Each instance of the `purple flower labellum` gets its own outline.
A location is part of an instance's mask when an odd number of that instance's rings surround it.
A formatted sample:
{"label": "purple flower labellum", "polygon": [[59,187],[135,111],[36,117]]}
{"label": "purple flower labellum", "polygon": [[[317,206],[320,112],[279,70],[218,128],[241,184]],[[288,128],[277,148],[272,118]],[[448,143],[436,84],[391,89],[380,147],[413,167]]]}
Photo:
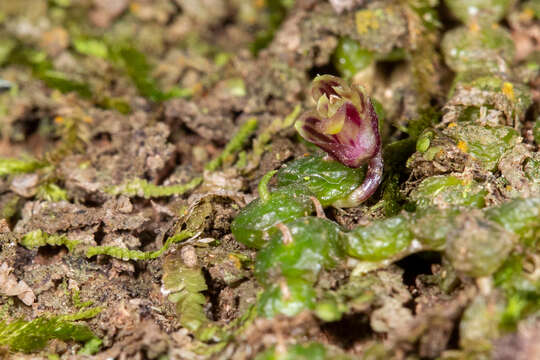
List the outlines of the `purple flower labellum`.
{"label": "purple flower labellum", "polygon": [[349,196],[349,200],[343,200],[338,206],[344,207],[355,206],[370,197],[381,182],[383,165],[381,151],[381,140],[378,128],[378,119],[370,99],[356,86],[350,86],[343,79],[330,75],[320,75],[313,80],[310,92],[316,104],[316,109],[307,112],[301,116],[294,126],[303,138],[321,148],[338,161],[349,167],[356,168],[368,163],[368,170],[363,184]]}

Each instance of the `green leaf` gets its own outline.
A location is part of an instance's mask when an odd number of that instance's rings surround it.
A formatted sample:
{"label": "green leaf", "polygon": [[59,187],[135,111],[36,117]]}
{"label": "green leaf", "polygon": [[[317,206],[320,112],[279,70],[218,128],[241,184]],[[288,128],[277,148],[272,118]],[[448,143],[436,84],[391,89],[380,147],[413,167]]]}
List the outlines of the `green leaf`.
{"label": "green leaf", "polygon": [[240,212],[233,221],[231,225],[231,230],[236,240],[249,247],[258,248],[262,247],[267,241],[263,236],[268,229],[279,223],[283,223],[297,218],[303,216],[309,215],[314,211],[314,207],[311,197],[311,192],[304,187],[296,185],[289,185],[291,186],[282,187],[270,193],[268,200],[264,202],[260,199],[254,200],[244,208]]}
{"label": "green leaf", "polygon": [[374,62],[374,54],[372,51],[362,48],[358,42],[349,38],[341,38],[332,57],[332,62],[340,74],[344,77],[348,79],[352,78],[355,75],[366,68]]}
{"label": "green leaf", "polygon": [[316,294],[312,283],[299,278],[283,278],[272,284],[264,291],[258,300],[257,305],[258,313],[267,318],[271,318],[278,314],[283,314],[289,316],[293,316],[305,310],[312,310],[315,305]]}
{"label": "green leaf", "polygon": [[301,277],[305,280],[314,283],[322,269],[329,269],[335,266],[344,256],[344,234],[336,223],[325,219],[313,217],[304,217],[284,224],[292,237],[289,244],[285,241],[282,232],[276,229],[272,229],[269,244],[258,252],[255,267],[255,276],[263,283],[273,282],[276,278],[271,274],[277,274],[287,277]]}
{"label": "green leaf", "polygon": [[409,228],[409,219],[404,216],[401,215],[393,217],[375,221],[368,226],[362,227],[358,227],[347,234],[347,253],[351,256],[358,259],[366,261],[380,261],[396,255],[407,249],[413,239],[413,236]]}
{"label": "green leaf", "polygon": [[326,349],[322,344],[316,343],[309,343],[307,344],[297,344],[288,346],[285,353],[279,352],[273,347],[270,349],[259,354],[255,358],[255,360],[323,360],[327,359],[326,354],[327,353]]}
{"label": "green leaf", "polygon": [[73,44],[76,50],[80,53],[86,55],[93,56],[105,59],[109,56],[109,53],[107,45],[104,42],[97,39],[86,38],[77,38],[73,40]]}
{"label": "green leaf", "polygon": [[433,176],[425,179],[410,193],[410,199],[415,202],[416,206],[421,209],[436,206],[446,207],[451,206],[464,206],[480,208],[485,207],[485,197],[487,193],[483,186],[471,179],[461,179],[452,175],[442,175],[438,176]]}
{"label": "green leaf", "polygon": [[361,184],[365,175],[365,168],[352,169],[334,160],[326,159],[324,155],[312,155],[295,160],[280,169],[277,175],[278,187],[287,186],[293,184],[300,184],[308,188],[317,198],[323,206],[327,206],[338,200],[346,198],[349,194]]}

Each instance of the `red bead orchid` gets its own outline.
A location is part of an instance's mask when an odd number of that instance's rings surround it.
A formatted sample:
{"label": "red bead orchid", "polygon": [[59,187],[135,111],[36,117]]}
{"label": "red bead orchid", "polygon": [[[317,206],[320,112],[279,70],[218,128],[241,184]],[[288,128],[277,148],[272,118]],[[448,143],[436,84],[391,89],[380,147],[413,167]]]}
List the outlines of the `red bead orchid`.
{"label": "red bead orchid", "polygon": [[324,150],[332,157],[347,166],[354,168],[359,167],[367,163],[368,167],[364,183],[345,199],[333,205],[340,207],[351,207],[356,206],[370,197],[381,183],[383,166],[381,147],[381,140],[378,128],[378,119],[370,100],[362,91],[355,86],[349,86],[343,79],[330,75],[320,75],[313,80],[311,88],[311,94],[316,103],[316,109],[307,112],[301,116],[295,125],[297,130],[303,138]]}

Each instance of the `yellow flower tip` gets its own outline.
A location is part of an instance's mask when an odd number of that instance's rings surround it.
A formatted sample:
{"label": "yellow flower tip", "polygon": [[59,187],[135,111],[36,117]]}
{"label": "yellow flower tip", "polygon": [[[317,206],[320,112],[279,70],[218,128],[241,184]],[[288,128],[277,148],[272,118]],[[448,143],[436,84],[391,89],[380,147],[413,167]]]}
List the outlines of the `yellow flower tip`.
{"label": "yellow flower tip", "polygon": [[511,191],[512,190],[512,186],[510,185],[506,185],[506,187],[505,187],[507,191]]}
{"label": "yellow flower tip", "polygon": [[241,268],[242,270],[242,265],[240,259],[236,256],[232,254],[229,254],[228,257],[233,263],[236,268],[240,270]]}
{"label": "yellow flower tip", "polygon": [[472,183],[472,179],[470,179],[464,178],[466,179],[461,179],[461,183],[463,186],[467,186],[471,184]]}
{"label": "yellow flower tip", "polygon": [[359,34],[363,34],[367,33],[369,29],[378,29],[380,25],[373,11],[369,10],[359,10],[355,15],[357,31]]}
{"label": "yellow flower tip", "polygon": [[57,124],[62,124],[64,122],[64,118],[60,116],[56,116],[54,119],[54,122]]}
{"label": "yellow flower tip", "polygon": [[139,3],[135,2],[134,2],[129,5],[129,8],[132,13],[136,13],[140,11],[141,5]]}
{"label": "yellow flower tip", "polygon": [[201,82],[197,82],[192,86],[192,90],[194,94],[200,94],[202,93],[204,89],[202,84]]}
{"label": "yellow flower tip", "polygon": [[515,96],[513,86],[513,84],[509,82],[504,82],[503,84],[502,91],[505,96],[511,101],[513,101],[515,100]]}
{"label": "yellow flower tip", "polygon": [[324,133],[328,135],[334,135],[338,133],[342,130],[343,126],[343,123],[340,123],[336,122],[334,123],[329,123],[329,126],[325,128],[325,129]]}
{"label": "yellow flower tip", "polygon": [[84,122],[89,124],[93,123],[93,118],[89,116],[84,116],[82,119]]}
{"label": "yellow flower tip", "polygon": [[452,122],[448,124],[447,128],[452,128],[457,126],[458,125],[454,122]]}
{"label": "yellow flower tip", "polygon": [[327,135],[334,135],[340,132],[342,129],[345,123],[345,117],[346,117],[344,112],[335,112],[333,116],[328,120],[330,121],[323,122],[321,128],[321,132]]}
{"label": "yellow flower tip", "polygon": [[457,145],[457,146],[460,150],[461,151],[465,153],[469,152],[468,151],[468,147],[467,143],[461,140],[460,140]]}
{"label": "yellow flower tip", "polygon": [[473,21],[469,26],[469,30],[472,32],[476,32],[475,33],[479,31],[480,29],[480,28],[477,22]]}
{"label": "yellow flower tip", "polygon": [[523,21],[528,21],[534,18],[534,11],[532,8],[526,7],[519,15],[519,19]]}

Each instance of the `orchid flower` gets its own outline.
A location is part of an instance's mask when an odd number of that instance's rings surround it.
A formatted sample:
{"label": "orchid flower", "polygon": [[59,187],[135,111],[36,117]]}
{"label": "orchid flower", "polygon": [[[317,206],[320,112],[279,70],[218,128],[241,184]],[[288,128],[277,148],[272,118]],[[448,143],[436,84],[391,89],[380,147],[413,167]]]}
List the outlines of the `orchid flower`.
{"label": "orchid flower", "polygon": [[345,199],[339,201],[333,205],[339,207],[354,207],[366,200],[375,192],[382,179],[383,162],[381,148],[381,140],[378,128],[378,119],[370,100],[357,86],[349,86],[343,79],[330,75],[319,75],[312,82],[310,93],[316,104],[316,109],[307,112],[300,117],[294,126],[303,138],[324,150],[333,158],[351,168],[357,168],[367,163],[368,167],[364,182]]}

